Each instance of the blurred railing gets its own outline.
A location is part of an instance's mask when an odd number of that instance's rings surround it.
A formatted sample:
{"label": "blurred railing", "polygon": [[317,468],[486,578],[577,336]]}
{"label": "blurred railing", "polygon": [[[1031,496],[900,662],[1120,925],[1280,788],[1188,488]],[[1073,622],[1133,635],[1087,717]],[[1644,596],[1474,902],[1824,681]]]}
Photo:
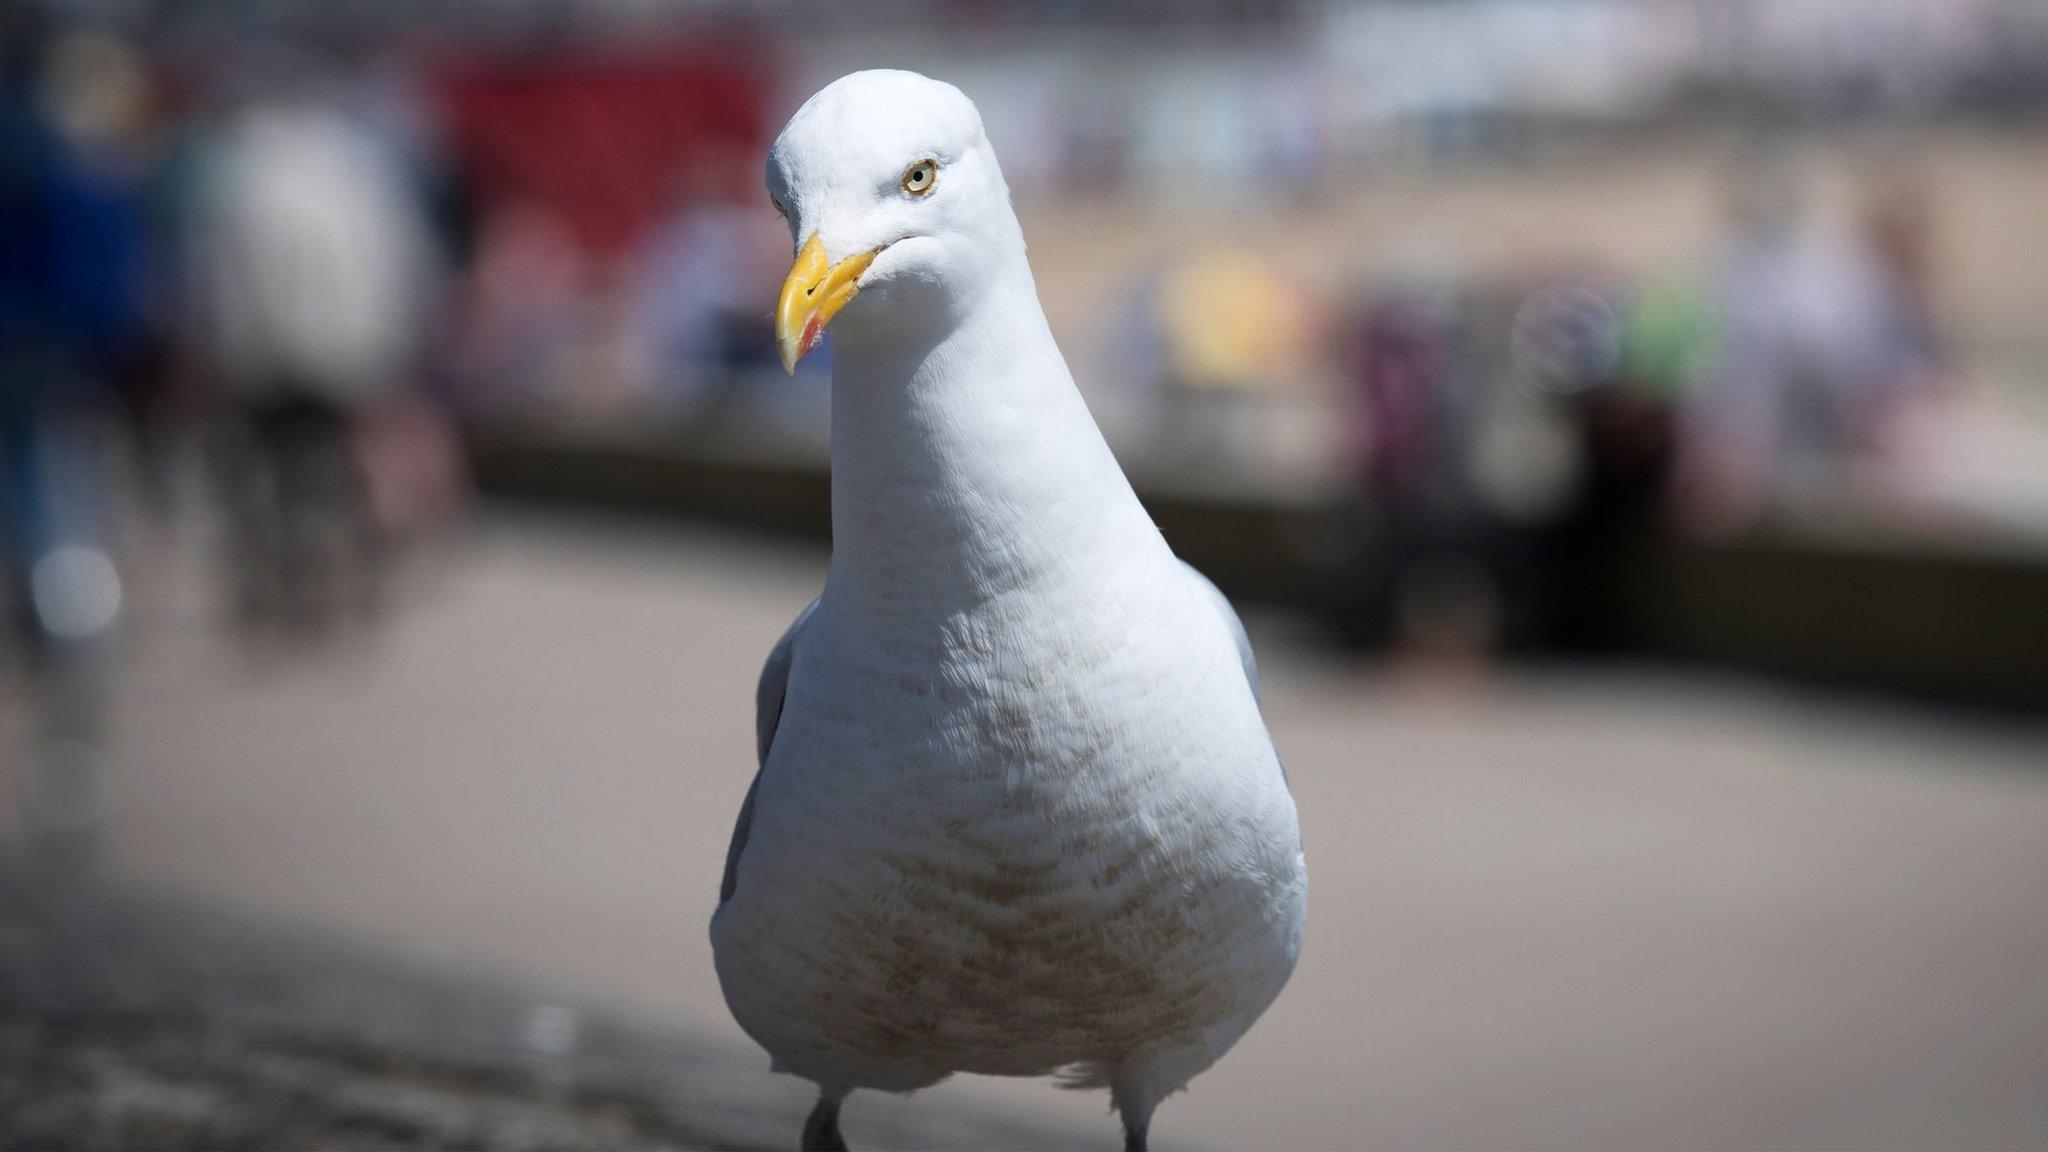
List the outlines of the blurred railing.
{"label": "blurred railing", "polygon": [[[2022,540],[1944,547],[1869,526],[1825,535],[1793,525],[1768,523],[1724,540],[1687,539],[1657,530],[1635,534],[1601,557],[1599,570],[1577,573],[1600,589],[1593,632],[1606,652],[1695,661],[2035,714],[2048,708],[2048,550]],[[814,450],[727,434],[582,429],[506,424],[474,431],[472,453],[483,491],[504,500],[599,506],[755,528],[813,539],[830,538],[828,463]],[[1174,549],[1241,602],[1280,606],[1340,620],[1356,610],[1364,589],[1358,550],[1372,546],[1340,492],[1298,488],[1192,487],[1134,470],[1134,484]]]}

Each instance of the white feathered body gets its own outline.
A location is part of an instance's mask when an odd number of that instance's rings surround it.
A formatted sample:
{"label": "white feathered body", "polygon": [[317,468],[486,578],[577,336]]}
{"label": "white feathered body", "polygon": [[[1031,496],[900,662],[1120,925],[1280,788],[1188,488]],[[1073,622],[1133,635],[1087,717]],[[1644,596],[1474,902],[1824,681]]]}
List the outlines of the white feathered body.
{"label": "white feathered body", "polygon": [[958,1071],[1027,1076],[1084,1063],[1089,1083],[1139,1075],[1157,1095],[1175,1090],[1221,1055],[1280,992],[1300,945],[1306,887],[1294,808],[1228,628],[1205,587],[1161,547],[1100,564],[1079,563],[938,616],[916,600],[840,606],[831,584],[794,652],[786,705],[761,782],[737,890],[712,924],[719,974],[736,1018],[783,1069],[831,1086],[911,1090]]}
{"label": "white feathered body", "polygon": [[[902,73],[861,73],[828,89],[795,116],[770,158],[771,181],[796,213],[793,235],[856,236],[832,257],[886,243],[832,331],[832,564],[815,612],[792,629],[780,715],[764,725],[765,757],[737,838],[732,884],[711,928],[718,975],[735,1018],[783,1070],[817,1081],[831,1102],[858,1088],[913,1090],[958,1071],[1029,1076],[1075,1067],[1078,1081],[1108,1084],[1140,1132],[1152,1104],[1219,1058],[1278,994],[1300,950],[1307,888],[1295,807],[1260,713],[1233,616],[1212,587],[1174,557],[1138,501],[1082,401],[1045,321],[1005,186],[971,104],[954,89]],[[866,155],[914,157],[924,147],[943,161],[936,193],[919,202],[864,167]]]}

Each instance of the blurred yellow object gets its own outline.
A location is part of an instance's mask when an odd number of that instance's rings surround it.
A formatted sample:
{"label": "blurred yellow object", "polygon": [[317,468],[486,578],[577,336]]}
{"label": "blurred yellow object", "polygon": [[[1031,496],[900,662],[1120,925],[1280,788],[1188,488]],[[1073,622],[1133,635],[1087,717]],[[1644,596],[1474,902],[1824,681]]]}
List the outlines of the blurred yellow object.
{"label": "blurred yellow object", "polygon": [[1310,326],[1306,302],[1293,283],[1266,258],[1243,250],[1220,249],[1199,253],[1169,270],[1156,299],[1155,319],[1163,337],[1173,380],[1183,387],[1214,389],[1262,389],[1295,375],[1306,366]]}

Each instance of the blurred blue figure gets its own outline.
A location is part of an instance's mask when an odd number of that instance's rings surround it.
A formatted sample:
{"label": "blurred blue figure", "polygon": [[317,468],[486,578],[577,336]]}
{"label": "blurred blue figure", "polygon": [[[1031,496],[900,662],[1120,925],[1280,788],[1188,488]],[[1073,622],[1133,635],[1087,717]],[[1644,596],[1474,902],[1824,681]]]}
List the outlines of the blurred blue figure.
{"label": "blurred blue figure", "polygon": [[0,517],[14,622],[33,660],[91,646],[108,632],[120,608],[119,583],[103,542],[106,477],[95,434],[105,418],[108,374],[142,330],[143,229],[139,186],[114,158],[94,155],[52,121],[46,109],[63,106],[37,89],[39,56],[35,36],[13,36],[0,72],[0,488],[5,488]]}
{"label": "blurred blue figure", "polygon": [[90,915],[110,778],[104,740],[109,659],[123,607],[123,585],[108,544],[111,476],[105,452],[115,374],[142,338],[145,250],[141,184],[119,130],[137,92],[132,53],[106,38],[77,34],[51,40],[35,33],[18,7],[0,14],[0,330],[0,542],[12,622],[34,673],[35,718],[19,759],[20,805],[31,859],[50,902],[57,947],[39,981],[45,995],[88,996],[98,968]]}

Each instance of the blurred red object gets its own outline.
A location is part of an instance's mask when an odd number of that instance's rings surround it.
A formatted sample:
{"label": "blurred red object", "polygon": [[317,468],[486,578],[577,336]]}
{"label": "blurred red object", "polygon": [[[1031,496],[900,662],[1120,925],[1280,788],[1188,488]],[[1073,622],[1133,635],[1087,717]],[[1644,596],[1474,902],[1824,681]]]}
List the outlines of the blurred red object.
{"label": "blurred red object", "polygon": [[[628,249],[671,207],[678,175],[706,158],[761,154],[765,144],[764,116],[770,85],[763,55],[745,41],[719,40],[635,50],[577,49],[565,54],[444,59],[431,66],[428,81],[449,140],[484,207],[536,201],[553,210],[594,255],[608,259]],[[731,171],[734,183],[758,192],[759,164]]]}

